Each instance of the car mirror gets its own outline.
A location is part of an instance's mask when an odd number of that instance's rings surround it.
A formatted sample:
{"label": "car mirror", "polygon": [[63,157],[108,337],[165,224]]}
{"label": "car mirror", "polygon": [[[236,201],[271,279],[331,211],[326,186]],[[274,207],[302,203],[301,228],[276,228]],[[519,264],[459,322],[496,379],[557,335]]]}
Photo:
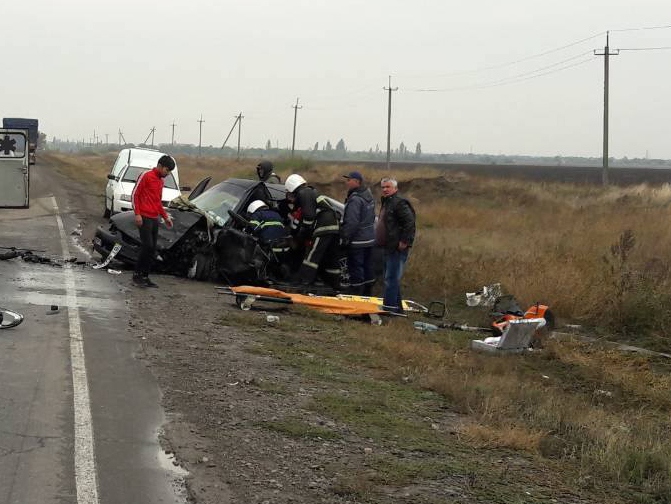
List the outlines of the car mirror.
{"label": "car mirror", "polygon": [[193,189],[189,186],[181,186],[180,189],[180,191],[185,191],[183,192],[190,191]]}
{"label": "car mirror", "polygon": [[112,174],[108,174],[107,177],[107,179],[112,180],[116,180],[116,177]]}

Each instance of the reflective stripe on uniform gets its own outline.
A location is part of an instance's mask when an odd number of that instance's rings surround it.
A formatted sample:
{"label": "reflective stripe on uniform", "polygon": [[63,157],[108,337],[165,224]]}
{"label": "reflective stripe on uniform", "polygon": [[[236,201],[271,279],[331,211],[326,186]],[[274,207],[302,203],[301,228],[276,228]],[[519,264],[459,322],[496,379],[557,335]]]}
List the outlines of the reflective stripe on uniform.
{"label": "reflective stripe on uniform", "polygon": [[261,228],[272,227],[284,227],[284,226],[281,222],[275,221],[268,221],[261,224]]}
{"label": "reflective stripe on uniform", "polygon": [[316,237],[312,246],[308,254],[305,258],[303,262],[304,265],[314,268],[318,268],[318,264],[312,262],[312,257],[318,247],[320,239],[319,237]]}
{"label": "reflective stripe on uniform", "polygon": [[315,228],[315,233],[319,232],[334,231],[338,231],[340,227],[336,224],[337,225],[320,226]]}

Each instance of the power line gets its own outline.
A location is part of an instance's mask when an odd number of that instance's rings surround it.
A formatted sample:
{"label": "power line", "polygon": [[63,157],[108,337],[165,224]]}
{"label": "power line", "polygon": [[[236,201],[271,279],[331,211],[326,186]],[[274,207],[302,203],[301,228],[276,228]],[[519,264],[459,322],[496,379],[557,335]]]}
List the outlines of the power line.
{"label": "power line", "polygon": [[507,81],[494,84],[488,84],[477,86],[476,89],[481,89],[500,86],[505,85],[512,84],[533,79],[549,75],[568,69],[573,68],[586,63],[593,61],[594,57],[590,57],[569,65],[564,66],[551,71],[546,72],[531,76]]}
{"label": "power line", "polygon": [[671,28],[671,25],[660,25],[662,26],[642,27],[633,28],[615,29],[609,31],[612,32],[618,32],[637,31],[652,30],[663,29],[667,29]]}
{"label": "power line", "polygon": [[671,49],[671,46],[661,46],[663,47],[659,47],[639,48],[624,48],[618,49],[621,51],[646,51],[663,50],[667,50]]}
{"label": "power line", "polygon": [[[518,59],[499,64],[468,70],[443,74],[432,74],[431,77],[445,77],[465,75],[503,68],[503,67],[510,66],[551,54],[583,43],[604,35],[607,32],[603,31],[590,36],[564,45],[559,47]],[[426,77],[430,75],[416,75],[413,77]]]}
{"label": "power line", "polygon": [[[483,83],[464,86],[457,86],[449,88],[426,88],[410,89],[407,91],[420,92],[445,92],[474,89],[480,89],[510,84],[544,76],[568,69],[585,63],[593,60],[593,57],[587,58],[573,64],[555,68],[557,66],[587,55],[593,55],[592,51],[588,51],[571,57],[555,63],[526,72],[497,80]],[[554,68],[554,70],[544,72],[542,71]]]}

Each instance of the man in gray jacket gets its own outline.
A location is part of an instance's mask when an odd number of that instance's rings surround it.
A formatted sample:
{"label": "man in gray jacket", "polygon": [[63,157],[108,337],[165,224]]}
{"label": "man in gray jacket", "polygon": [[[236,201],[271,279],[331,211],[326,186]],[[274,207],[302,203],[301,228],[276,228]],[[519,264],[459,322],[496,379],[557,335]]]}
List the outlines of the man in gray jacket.
{"label": "man in gray jacket", "polygon": [[365,186],[363,177],[360,172],[354,171],[344,176],[348,190],[340,232],[341,236],[341,243],[347,251],[347,261],[350,280],[350,294],[370,296],[375,279],[373,268],[372,254],[375,243],[375,232],[374,228],[375,216],[375,201],[369,188]]}

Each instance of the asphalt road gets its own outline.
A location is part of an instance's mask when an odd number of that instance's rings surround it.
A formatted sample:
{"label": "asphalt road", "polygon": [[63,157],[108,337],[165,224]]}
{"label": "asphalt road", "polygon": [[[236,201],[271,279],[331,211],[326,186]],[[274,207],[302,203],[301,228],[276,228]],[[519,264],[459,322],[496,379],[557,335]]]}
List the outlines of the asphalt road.
{"label": "asphalt road", "polygon": [[29,209],[0,209],[0,246],[30,249],[52,261],[46,264],[29,263],[17,258],[0,262],[0,305],[23,313],[26,319],[20,326],[0,331],[0,504],[125,504],[186,503],[182,475],[158,444],[158,435],[165,418],[159,405],[160,393],[153,377],[143,363],[134,357],[138,344],[128,330],[129,319],[128,310],[129,288],[108,272],[65,261],[73,257],[81,261],[91,261],[77,235],[93,211],[92,198],[77,194],[77,186],[53,173],[50,166],[37,164],[31,171],[31,205]]}

